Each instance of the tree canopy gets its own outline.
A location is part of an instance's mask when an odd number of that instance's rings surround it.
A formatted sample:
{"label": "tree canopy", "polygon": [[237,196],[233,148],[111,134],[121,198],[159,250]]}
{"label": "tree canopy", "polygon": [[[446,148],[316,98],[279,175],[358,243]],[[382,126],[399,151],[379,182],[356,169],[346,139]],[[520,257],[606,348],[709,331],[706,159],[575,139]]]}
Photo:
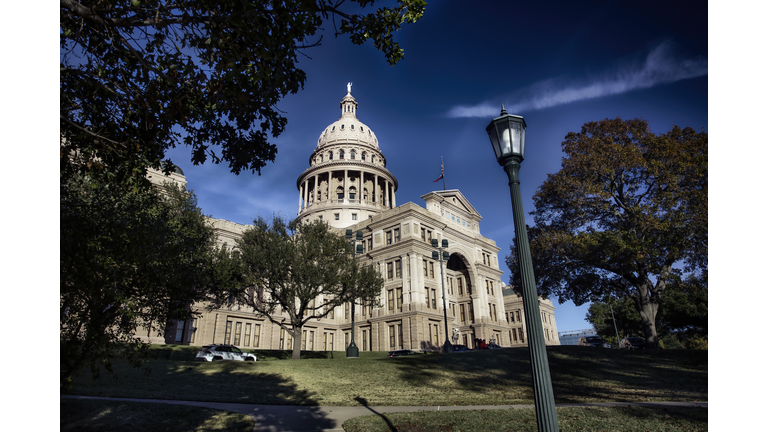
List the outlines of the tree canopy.
{"label": "tree canopy", "polygon": [[[562,145],[564,156],[560,171],[549,175],[534,196],[534,226],[527,231],[540,294],[544,296],[557,295],[561,301],[570,300],[579,305],[589,301],[604,301],[611,298],[631,298],[641,318],[643,334],[652,345],[658,340],[655,322],[661,296],[670,280],[684,273],[706,271],[708,247],[708,202],[707,133],[676,127],[664,134],[652,134],[646,121],[638,119],[624,120],[617,118],[583,124],[581,132],[567,134]],[[514,274],[510,282],[514,285],[516,253],[513,247],[507,261]]]}
{"label": "tree canopy", "polygon": [[174,2],[162,0],[60,0],[60,129],[62,136],[61,169],[95,173],[106,172],[114,179],[143,179],[145,167],[159,168],[169,148],[182,145],[191,147],[191,161],[196,165],[206,162],[227,163],[234,174],[244,171],[258,172],[277,155],[277,147],[269,140],[284,132],[287,120],[276,106],[280,99],[303,88],[307,74],[296,66],[298,55],[321,44],[323,25],[332,25],[336,36],[347,34],[355,45],[371,40],[392,66],[403,58],[404,52],[393,37],[403,24],[417,22],[422,16],[427,4],[422,0],[398,0],[396,5],[365,13],[352,13],[350,9],[362,12],[377,0],[352,0],[353,7],[341,0],[292,0],[277,2],[266,0],[181,0]]}
{"label": "tree canopy", "polygon": [[[352,258],[350,245],[345,238],[321,221],[301,223],[296,220],[288,222],[277,216],[269,221],[260,217],[254,220],[254,226],[246,230],[237,244],[244,262],[249,283],[221,298],[219,304],[234,301],[249,305],[258,314],[265,317],[288,332],[293,338],[293,359],[300,359],[302,327],[311,320],[325,317],[332,313],[335,307],[359,298],[372,303],[380,294],[384,282],[382,276],[373,267],[361,265]],[[287,321],[282,313],[289,315]]]}
{"label": "tree canopy", "polygon": [[68,180],[62,180],[60,190],[60,350],[62,386],[66,386],[75,372],[88,365],[97,377],[101,365],[111,372],[110,358],[116,354],[123,354],[138,367],[147,347],[138,336],[162,335],[169,321],[191,318],[190,302],[204,300],[221,281],[211,271],[214,267],[214,232],[197,206],[194,194],[173,186],[166,186],[161,190],[131,188],[127,185],[107,184],[75,176]]}
{"label": "tree canopy", "polygon": [[[707,274],[690,274],[684,279],[675,278],[669,282],[660,297],[659,309],[656,319],[656,327],[659,338],[669,342],[681,343],[686,347],[695,347],[700,340],[706,340],[708,335],[708,301]],[[614,337],[616,332],[622,337],[643,335],[642,321],[632,298],[625,297],[620,299],[612,298],[605,302],[595,302],[590,305],[586,319],[595,329],[598,334],[604,337]],[[609,308],[613,307],[613,315]]]}

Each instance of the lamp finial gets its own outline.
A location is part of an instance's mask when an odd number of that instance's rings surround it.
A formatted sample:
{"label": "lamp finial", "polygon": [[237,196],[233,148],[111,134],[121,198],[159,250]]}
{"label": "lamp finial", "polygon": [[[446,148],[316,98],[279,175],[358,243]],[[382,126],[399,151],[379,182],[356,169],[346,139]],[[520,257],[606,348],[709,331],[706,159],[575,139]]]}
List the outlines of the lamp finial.
{"label": "lamp finial", "polygon": [[507,113],[504,106],[504,105],[502,101],[501,107],[501,111],[500,115],[503,115],[507,114]]}

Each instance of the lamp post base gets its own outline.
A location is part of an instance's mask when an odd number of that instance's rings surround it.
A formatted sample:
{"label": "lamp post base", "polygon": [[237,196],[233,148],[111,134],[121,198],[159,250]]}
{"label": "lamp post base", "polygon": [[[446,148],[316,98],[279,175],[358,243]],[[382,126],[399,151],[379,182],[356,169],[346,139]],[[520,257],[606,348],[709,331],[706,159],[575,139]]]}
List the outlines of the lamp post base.
{"label": "lamp post base", "polygon": [[443,348],[442,352],[445,353],[452,353],[453,351],[453,346],[449,340],[446,340],[443,346]]}
{"label": "lamp post base", "polygon": [[357,346],[355,345],[354,341],[352,341],[346,350],[346,357],[349,358],[359,358],[359,350]]}

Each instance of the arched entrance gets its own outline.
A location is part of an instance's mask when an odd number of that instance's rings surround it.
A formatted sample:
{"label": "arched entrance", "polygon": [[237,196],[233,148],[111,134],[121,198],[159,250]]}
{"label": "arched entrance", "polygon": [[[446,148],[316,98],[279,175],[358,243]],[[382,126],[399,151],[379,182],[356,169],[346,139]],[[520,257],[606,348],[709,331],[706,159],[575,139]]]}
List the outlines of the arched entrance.
{"label": "arched entrance", "polygon": [[465,345],[470,348],[475,348],[475,334],[473,325],[475,321],[475,312],[471,295],[473,291],[472,280],[466,258],[459,253],[455,252],[451,254],[446,266],[447,270],[447,282],[450,289],[449,299],[455,302],[454,315],[455,317],[454,326],[458,331],[458,344]]}

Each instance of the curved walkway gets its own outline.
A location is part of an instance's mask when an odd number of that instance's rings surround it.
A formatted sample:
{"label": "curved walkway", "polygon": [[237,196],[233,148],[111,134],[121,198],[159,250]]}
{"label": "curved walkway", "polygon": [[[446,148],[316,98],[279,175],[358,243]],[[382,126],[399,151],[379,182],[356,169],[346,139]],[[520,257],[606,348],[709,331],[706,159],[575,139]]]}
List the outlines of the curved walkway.
{"label": "curved walkway", "polygon": [[[305,432],[328,431],[343,431],[342,425],[344,421],[356,417],[373,414],[380,415],[387,413],[402,412],[433,411],[509,409],[527,409],[534,408],[533,404],[523,405],[442,406],[311,406],[265,405],[150,399],[114,398],[68,395],[61,395],[62,398],[115,400],[123,401],[161,403],[194,406],[231,411],[246,414],[256,421],[254,432]],[[583,403],[555,404],[559,408],[574,407],[661,406],[708,407],[708,402],[610,402],[606,403]]]}

